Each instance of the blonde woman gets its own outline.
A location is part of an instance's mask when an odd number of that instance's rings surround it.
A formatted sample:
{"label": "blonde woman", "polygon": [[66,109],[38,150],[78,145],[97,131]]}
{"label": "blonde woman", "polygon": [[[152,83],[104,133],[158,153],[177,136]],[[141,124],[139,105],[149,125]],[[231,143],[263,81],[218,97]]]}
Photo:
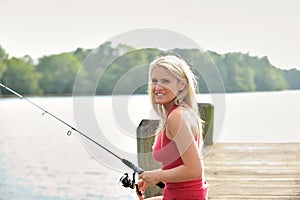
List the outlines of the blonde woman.
{"label": "blonde woman", "polygon": [[[149,185],[154,185],[159,182],[163,182],[167,185],[164,189],[163,196],[149,198],[149,200],[161,200],[178,199],[182,200],[186,199],[203,200],[207,199],[208,185],[204,179],[204,167],[201,158],[201,154],[202,132],[201,119],[199,118],[196,100],[196,90],[195,88],[197,84],[193,73],[187,63],[180,57],[173,55],[168,55],[156,58],[150,65],[149,74],[149,86],[148,90],[152,105],[157,114],[161,117],[160,127],[158,129],[158,135],[153,148],[153,158],[162,164],[162,169],[150,171],[146,171],[139,176],[140,180],[138,184],[140,190],[143,194]],[[143,197],[139,196],[140,200]]]}

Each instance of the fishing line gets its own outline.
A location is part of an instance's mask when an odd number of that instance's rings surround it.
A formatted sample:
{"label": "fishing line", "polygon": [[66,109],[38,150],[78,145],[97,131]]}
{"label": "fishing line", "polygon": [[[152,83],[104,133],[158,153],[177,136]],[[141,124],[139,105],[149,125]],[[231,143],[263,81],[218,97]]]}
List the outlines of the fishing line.
{"label": "fishing line", "polygon": [[[17,92],[1,83],[0,84],[1,88],[2,87],[13,94],[17,96],[22,100],[22,99],[26,101],[44,112],[41,114],[43,115],[47,114],[64,124],[70,128],[70,129],[67,133],[68,136],[71,136],[73,130],[74,131],[75,131],[84,137],[98,146],[105,150],[112,155],[118,159],[122,161],[123,165],[124,164],[135,172],[136,172],[139,174],[143,173],[145,171],[139,167],[135,165],[131,162],[126,159],[122,158],[105,147],[93,139],[74,127],[69,124],[53,114],[48,111],[30,100],[27,98],[18,93]],[[161,188],[164,188],[164,183],[160,182],[156,184],[156,185]]]}

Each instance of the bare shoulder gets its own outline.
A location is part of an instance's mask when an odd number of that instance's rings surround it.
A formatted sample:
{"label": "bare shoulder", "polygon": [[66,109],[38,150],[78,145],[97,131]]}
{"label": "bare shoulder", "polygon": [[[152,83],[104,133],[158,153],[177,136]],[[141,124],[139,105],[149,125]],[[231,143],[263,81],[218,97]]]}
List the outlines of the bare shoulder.
{"label": "bare shoulder", "polygon": [[170,139],[175,137],[179,130],[182,130],[184,127],[188,129],[192,126],[191,125],[189,118],[189,114],[187,108],[186,108],[182,106],[178,106],[175,110],[172,111],[168,117],[167,122],[167,135]]}
{"label": "bare shoulder", "polygon": [[191,108],[184,106],[178,106],[176,109],[171,112],[167,120],[167,135],[170,139],[174,138],[179,131],[184,134],[188,133],[192,133],[195,137],[199,131],[198,128],[199,117],[198,116]]}
{"label": "bare shoulder", "polygon": [[168,125],[170,125],[174,123],[177,123],[179,120],[179,123],[182,117],[182,113],[183,109],[181,106],[179,106],[171,112],[168,117],[167,120]]}
{"label": "bare shoulder", "polygon": [[188,122],[190,121],[191,123],[191,118],[193,118],[194,117],[192,112],[190,108],[186,106],[178,106],[176,109],[171,112],[167,120],[167,123],[170,124],[174,123],[176,124],[182,122],[181,120],[184,120]]}

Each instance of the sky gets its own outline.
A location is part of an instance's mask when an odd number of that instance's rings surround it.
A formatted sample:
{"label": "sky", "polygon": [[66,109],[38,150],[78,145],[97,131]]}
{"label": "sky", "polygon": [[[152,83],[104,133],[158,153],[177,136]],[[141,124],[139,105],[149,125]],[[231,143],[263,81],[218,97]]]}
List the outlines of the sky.
{"label": "sky", "polygon": [[143,0],[0,0],[0,44],[10,56],[21,57],[29,54],[34,60],[43,56],[76,50],[78,48],[95,48],[115,36],[128,31],[145,28],[154,28],[171,30],[186,36],[194,41],[205,50],[210,50],[222,54],[230,52],[241,52],[260,57],[267,56],[273,65],[282,69],[300,68],[300,1],[296,0],[187,0],[153,0],[149,1]]}

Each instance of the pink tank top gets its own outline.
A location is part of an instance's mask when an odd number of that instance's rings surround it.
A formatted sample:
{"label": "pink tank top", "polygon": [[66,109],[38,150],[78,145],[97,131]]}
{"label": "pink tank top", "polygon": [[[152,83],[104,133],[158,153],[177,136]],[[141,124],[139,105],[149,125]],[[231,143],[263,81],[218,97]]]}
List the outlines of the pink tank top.
{"label": "pink tank top", "polygon": [[[153,152],[152,154],[154,159],[157,161],[162,163],[162,170],[174,168],[178,166],[183,164],[183,162],[178,150],[175,142],[174,141],[169,139],[166,135],[166,128],[164,127],[162,131],[159,135],[154,146]],[[201,178],[199,179],[190,181],[173,183],[166,183],[166,188],[177,188],[177,189],[189,187],[195,187],[197,188],[202,187],[202,180]],[[178,107],[179,106],[174,106],[170,111],[167,116],[168,117],[170,113]]]}

